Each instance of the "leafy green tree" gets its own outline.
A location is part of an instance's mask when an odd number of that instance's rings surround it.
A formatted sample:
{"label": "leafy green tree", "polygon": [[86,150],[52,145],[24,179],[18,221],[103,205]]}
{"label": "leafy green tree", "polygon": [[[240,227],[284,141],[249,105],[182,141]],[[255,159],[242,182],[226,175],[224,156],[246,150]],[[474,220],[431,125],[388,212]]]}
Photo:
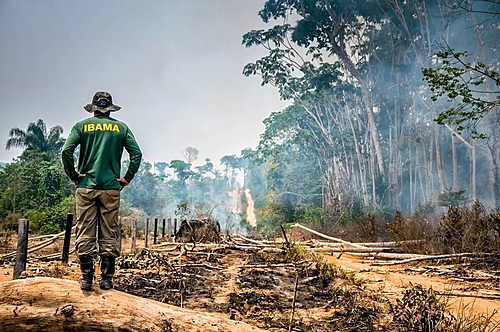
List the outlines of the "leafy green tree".
{"label": "leafy green tree", "polygon": [[242,168],[242,160],[234,154],[232,155],[228,155],[224,156],[220,159],[220,163],[225,166],[224,174],[228,181],[228,184],[230,188],[235,188],[237,175],[238,174],[238,170]]}
{"label": "leafy green tree", "polygon": [[9,138],[6,144],[6,150],[17,147],[25,148],[27,150],[36,150],[42,152],[49,152],[55,155],[59,154],[65,141],[62,137],[63,129],[61,126],[54,126],[47,131],[47,127],[42,119],[40,119],[35,122],[30,123],[25,131],[18,128],[12,128],[9,132]]}
{"label": "leafy green tree", "polygon": [[156,162],[155,165],[156,170],[160,173],[161,176],[165,175],[165,170],[168,166],[168,163],[166,162]]}
{"label": "leafy green tree", "polygon": [[[8,164],[0,170],[0,217],[4,217],[10,213],[18,213],[31,221],[30,225],[31,231],[45,233],[59,230],[64,225],[66,214],[74,210],[74,202],[71,198],[74,186],[65,174],[59,161],[51,152],[41,152],[34,150],[26,150],[16,161]],[[73,206],[62,202],[73,202]]]}
{"label": "leafy green tree", "polygon": [[[387,3],[367,0],[345,1],[285,0],[268,0],[258,15],[267,23],[273,20],[282,20],[283,24],[276,25],[268,30],[252,30],[243,36],[243,44],[248,47],[259,45],[270,53],[253,63],[247,64],[244,69],[244,75],[261,75],[263,84],[273,84],[279,88],[281,97],[285,99],[293,99],[300,102],[304,93],[313,90],[319,91],[334,85],[343,74],[341,67],[358,82],[361,91],[364,109],[377,160],[378,170],[384,175],[385,168],[378,130],[376,125],[368,80],[364,74],[364,61],[355,62],[349,54],[348,44],[352,53],[359,56],[362,60],[367,59],[367,54],[363,53],[363,37],[366,29],[374,26],[374,24],[382,21]],[[297,19],[295,26],[288,23],[292,17]],[[333,55],[340,60],[335,62]]]}
{"label": "leafy green tree", "polygon": [[169,181],[169,190],[173,192],[175,198],[182,202],[186,201],[188,198],[188,186],[187,181],[196,174],[191,170],[191,164],[185,162],[181,160],[172,160],[169,164],[169,168],[173,169],[175,178]]}
{"label": "leafy green tree", "polygon": [[260,154],[258,150],[248,149],[249,148],[241,150],[241,160],[240,164],[244,172],[244,188],[250,190],[256,209],[261,208],[265,203],[266,195],[268,191],[267,185],[268,181],[267,180],[270,164],[270,162],[266,162]]}
{"label": "leafy green tree", "polygon": [[214,166],[211,160],[212,159],[207,158],[205,159],[205,163],[204,165],[195,167],[196,171],[198,172],[198,176],[203,176],[206,174],[211,174],[215,176],[217,176],[219,175],[214,168]]}
{"label": "leafy green tree", "polygon": [[169,168],[172,168],[177,179],[184,183],[194,174],[192,170],[191,169],[191,164],[185,162],[181,160],[172,160],[169,164]]}
{"label": "leafy green tree", "polygon": [[130,205],[130,206],[138,208],[145,212],[151,216],[160,211],[162,207],[160,203],[160,189],[159,187],[160,181],[151,171],[153,166],[148,162],[143,162],[133,180],[122,192],[122,199]]}

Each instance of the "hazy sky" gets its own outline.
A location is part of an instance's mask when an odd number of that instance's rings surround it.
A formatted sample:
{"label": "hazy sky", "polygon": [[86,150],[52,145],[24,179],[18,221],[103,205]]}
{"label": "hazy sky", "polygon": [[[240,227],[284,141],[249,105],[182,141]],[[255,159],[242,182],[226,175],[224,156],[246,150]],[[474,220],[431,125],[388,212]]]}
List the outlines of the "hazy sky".
{"label": "hazy sky", "polygon": [[91,100],[95,91],[105,90],[111,93],[116,104],[122,106],[122,110],[114,114],[116,118],[125,121],[133,131],[143,151],[145,159],[151,161],[168,161],[182,158],[181,150],[192,145],[200,151],[199,159],[210,158],[215,161],[228,154],[237,154],[246,147],[255,147],[264,128],[262,122],[271,112],[283,109],[288,104],[279,100],[278,91],[271,87],[261,87],[259,77],[247,78],[241,74],[243,66],[265,54],[263,50],[256,48],[248,49],[241,45],[242,35],[251,30],[265,27],[257,14],[265,0],[158,0],[154,1],[122,0],[107,1],[25,0],[0,0],[0,161],[8,161],[21,153],[19,149],[4,151],[9,129],[15,127],[26,128],[29,122],[42,118],[49,127],[59,124],[64,128],[65,137],[73,124],[90,115],[82,107]]}

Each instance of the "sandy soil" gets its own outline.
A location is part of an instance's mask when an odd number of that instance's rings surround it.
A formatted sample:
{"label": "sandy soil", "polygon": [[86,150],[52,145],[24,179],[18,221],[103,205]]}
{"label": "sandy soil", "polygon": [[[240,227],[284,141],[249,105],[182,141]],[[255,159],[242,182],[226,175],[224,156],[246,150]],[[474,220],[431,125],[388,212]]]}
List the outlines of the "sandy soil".
{"label": "sandy soil", "polygon": [[[292,271],[286,267],[259,269],[241,268],[246,265],[268,263],[263,256],[235,251],[215,251],[208,255],[185,255],[176,260],[177,268],[154,267],[156,256],[148,257],[153,265],[139,268],[117,269],[116,289],[135,295],[187,308],[246,322],[271,331],[281,331],[287,327],[290,314],[290,307],[294,294],[295,277]],[[423,273],[425,265],[373,266],[370,261],[344,253],[341,257],[329,255],[322,255],[329,261],[345,270],[355,272],[357,278],[365,279],[367,288],[386,297],[391,301],[401,298],[403,291],[412,285],[420,284],[426,288],[431,288],[443,296],[456,314],[463,312],[474,313],[488,316],[500,309],[499,282],[469,282],[453,278]],[[296,319],[302,331],[324,331],[335,330],[333,322],[335,315],[326,308],[333,297],[337,297],[318,283],[301,283],[298,289]],[[66,266],[58,262],[31,261],[28,265],[28,273],[29,277],[46,276],[72,280],[77,280],[79,273],[77,258],[73,253],[70,257],[70,263]],[[13,267],[8,263],[0,268],[0,282],[12,280]],[[60,243],[56,243],[52,248],[47,248],[45,254],[55,252],[60,249]],[[125,240],[122,246],[124,254],[130,252],[130,242]],[[169,258],[180,253],[168,252]],[[143,244],[143,239],[137,239],[138,246]]]}
{"label": "sandy soil", "polygon": [[357,257],[343,254],[340,259],[332,256],[325,256],[328,260],[333,262],[344,269],[356,272],[360,278],[366,279],[371,289],[376,290],[377,289],[390,298],[399,298],[403,290],[411,285],[420,284],[426,288],[431,288],[440,293],[452,293],[461,295],[459,296],[445,296],[446,300],[453,310],[458,313],[463,310],[469,311],[473,311],[480,314],[489,315],[500,310],[500,299],[486,299],[475,297],[475,295],[487,295],[491,293],[496,293],[499,289],[483,288],[481,284],[466,282],[462,282],[443,277],[422,275],[408,270],[408,266],[372,266],[369,261],[365,261]]}

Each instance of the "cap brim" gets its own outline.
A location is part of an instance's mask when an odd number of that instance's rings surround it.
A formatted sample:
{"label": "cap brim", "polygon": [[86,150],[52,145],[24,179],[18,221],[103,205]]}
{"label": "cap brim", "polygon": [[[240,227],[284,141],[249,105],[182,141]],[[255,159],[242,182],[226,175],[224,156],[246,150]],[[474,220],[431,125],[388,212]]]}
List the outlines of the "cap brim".
{"label": "cap brim", "polygon": [[92,104],[88,104],[84,106],[84,108],[85,110],[90,113],[97,112],[105,113],[110,112],[115,112],[120,110],[121,108],[120,106],[114,105],[110,105],[107,107],[100,107],[96,105]]}

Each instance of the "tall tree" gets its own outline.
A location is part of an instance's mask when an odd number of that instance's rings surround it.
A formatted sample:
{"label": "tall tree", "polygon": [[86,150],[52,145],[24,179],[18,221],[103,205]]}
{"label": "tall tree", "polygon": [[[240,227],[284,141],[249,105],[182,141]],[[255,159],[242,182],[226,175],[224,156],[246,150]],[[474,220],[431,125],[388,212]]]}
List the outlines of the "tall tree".
{"label": "tall tree", "polygon": [[24,148],[27,150],[36,150],[42,152],[49,152],[55,155],[59,154],[65,141],[62,137],[63,129],[61,126],[54,126],[47,131],[46,125],[42,119],[40,119],[35,122],[30,123],[25,131],[19,128],[12,128],[9,132],[9,138],[6,144],[6,149],[9,150],[12,148],[19,147]]}
{"label": "tall tree", "polygon": [[[364,55],[356,51],[362,48],[364,31],[367,26],[379,21],[383,18],[381,8],[382,4],[367,0],[350,1],[282,0],[268,0],[259,14],[264,22],[281,19],[285,22],[268,30],[253,30],[243,36],[243,43],[247,46],[260,45],[269,51],[269,55],[245,67],[244,72],[247,75],[261,74],[264,84],[271,83],[278,86],[283,97],[300,101],[305,89],[329,86],[339,74],[337,66],[330,63],[336,61],[329,55],[335,55],[346,72],[359,84],[362,95],[362,99],[379,172],[384,176],[385,168],[380,139],[373,109],[369,83],[365,76],[362,59],[355,59],[356,55]],[[302,74],[302,78],[308,79],[307,83],[291,76],[294,70]],[[294,27],[288,23],[291,17],[299,17]],[[312,55],[307,61],[301,54]],[[364,22],[359,19],[365,18]]]}
{"label": "tall tree", "polygon": [[191,164],[198,159],[199,150],[193,147],[186,147],[182,152],[183,156],[185,157],[188,164]]}
{"label": "tall tree", "polygon": [[165,175],[165,170],[168,166],[168,163],[166,162],[156,162],[154,165],[156,169],[162,176]]}
{"label": "tall tree", "polygon": [[144,211],[151,216],[161,210],[160,201],[159,179],[151,172],[153,166],[148,162],[143,162],[132,182],[124,189],[122,194],[123,200],[130,204],[130,206],[138,208]]}

